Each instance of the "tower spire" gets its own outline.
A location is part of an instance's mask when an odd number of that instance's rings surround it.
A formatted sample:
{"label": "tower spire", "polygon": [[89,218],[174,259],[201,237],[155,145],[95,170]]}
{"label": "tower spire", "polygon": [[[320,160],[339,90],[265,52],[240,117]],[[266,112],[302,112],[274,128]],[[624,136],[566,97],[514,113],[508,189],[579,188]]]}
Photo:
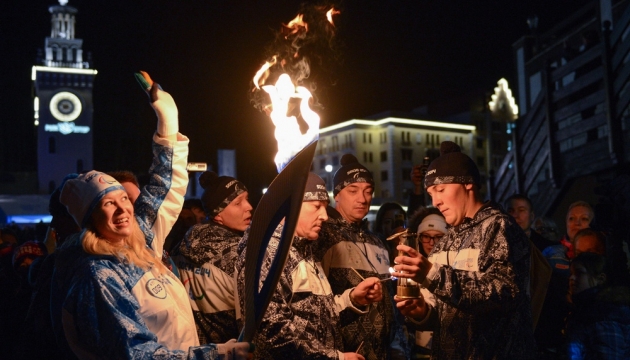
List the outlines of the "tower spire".
{"label": "tower spire", "polygon": [[75,38],[75,28],[77,9],[71,6],[67,6],[68,0],[59,0],[59,5],[55,5],[48,7],[51,14],[51,30],[50,37],[47,37],[45,43],[45,58],[42,65],[53,67],[89,68],[89,62],[83,61],[82,40]]}

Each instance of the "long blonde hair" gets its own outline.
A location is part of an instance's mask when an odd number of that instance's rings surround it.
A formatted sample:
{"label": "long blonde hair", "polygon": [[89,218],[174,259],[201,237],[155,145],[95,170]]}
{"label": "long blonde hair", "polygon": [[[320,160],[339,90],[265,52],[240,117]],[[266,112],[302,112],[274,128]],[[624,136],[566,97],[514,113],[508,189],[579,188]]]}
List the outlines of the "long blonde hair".
{"label": "long blonde hair", "polygon": [[124,238],[124,246],[115,246],[105,239],[99,236],[91,223],[84,231],[81,239],[83,250],[90,254],[99,255],[109,255],[114,256],[122,262],[129,263],[148,271],[155,266],[160,273],[164,273],[167,271],[166,267],[162,264],[161,259],[157,258],[154,251],[147,247],[144,234],[133,217],[131,236]]}

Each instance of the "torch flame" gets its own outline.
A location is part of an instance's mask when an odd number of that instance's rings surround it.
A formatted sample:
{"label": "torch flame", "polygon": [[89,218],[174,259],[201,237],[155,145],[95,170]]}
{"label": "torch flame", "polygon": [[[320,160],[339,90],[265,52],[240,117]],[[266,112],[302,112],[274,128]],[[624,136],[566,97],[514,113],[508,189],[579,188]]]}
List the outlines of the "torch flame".
{"label": "torch flame", "polygon": [[334,9],[334,7],[327,11],[326,16],[331,25],[335,26],[332,18],[334,14],[335,15],[340,14],[340,11]]}
{"label": "torch flame", "polygon": [[[283,73],[279,77],[275,85],[266,85],[261,88],[269,94],[272,104],[272,110],[270,114],[271,119],[276,127],[274,134],[278,144],[278,151],[275,158],[275,162],[279,173],[290,160],[301,150],[310,143],[318,138],[320,117],[309,106],[309,101],[312,97],[311,93],[305,88],[301,86],[295,87],[289,75]],[[287,116],[289,102],[293,98],[301,98],[300,111],[302,116],[308,126],[307,132],[302,134],[295,116]]]}
{"label": "torch flame", "polygon": [[392,275],[395,271],[396,270],[392,267],[389,267],[390,277],[391,275],[392,280],[397,280],[397,277],[395,277]]}
{"label": "torch flame", "polygon": [[289,22],[286,26],[290,30],[289,34],[294,34],[298,32],[300,27],[304,27],[306,32],[307,30],[308,32],[308,24],[303,21],[303,16],[302,14],[298,14],[294,19]]}
{"label": "torch flame", "polygon": [[256,88],[260,89],[260,85],[264,84],[269,75],[269,71],[268,71],[272,66],[276,64],[277,60],[277,56],[274,55],[271,61],[266,62],[256,73],[253,79],[254,84]]}

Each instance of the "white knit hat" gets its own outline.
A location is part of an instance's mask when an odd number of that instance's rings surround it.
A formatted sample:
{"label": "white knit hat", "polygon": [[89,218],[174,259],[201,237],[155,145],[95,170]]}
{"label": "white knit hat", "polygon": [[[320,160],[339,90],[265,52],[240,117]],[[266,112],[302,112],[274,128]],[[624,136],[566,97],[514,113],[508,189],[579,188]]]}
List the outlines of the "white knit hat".
{"label": "white knit hat", "polygon": [[78,175],[78,177],[66,180],[60,195],[60,202],[65,205],[69,212],[80,226],[84,228],[89,221],[93,210],[106,193],[116,190],[125,190],[123,186],[112,177],[104,173],[93,170],[86,173]]}
{"label": "white knit hat", "polygon": [[447,231],[447,227],[444,217],[436,214],[429,214],[423,219],[421,223],[418,227],[417,233],[420,234],[426,231],[431,230],[436,230],[441,232],[446,235]]}

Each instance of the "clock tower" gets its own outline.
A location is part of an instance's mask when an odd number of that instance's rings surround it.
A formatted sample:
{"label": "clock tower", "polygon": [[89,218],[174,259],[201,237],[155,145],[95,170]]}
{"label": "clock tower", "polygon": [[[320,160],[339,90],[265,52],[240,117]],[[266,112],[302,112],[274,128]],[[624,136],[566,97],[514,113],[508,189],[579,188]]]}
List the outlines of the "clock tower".
{"label": "clock tower", "polygon": [[93,130],[92,126],[93,116],[92,90],[94,78],[97,73],[83,57],[82,40],[75,38],[75,17],[78,9],[66,5],[68,0],[59,0],[59,5],[50,6],[48,11],[52,14],[50,36],[45,39],[45,52],[40,64],[33,67],[32,76],[34,83],[34,122],[37,129],[37,149],[39,192],[50,193],[58,186],[67,174],[93,169]]}

